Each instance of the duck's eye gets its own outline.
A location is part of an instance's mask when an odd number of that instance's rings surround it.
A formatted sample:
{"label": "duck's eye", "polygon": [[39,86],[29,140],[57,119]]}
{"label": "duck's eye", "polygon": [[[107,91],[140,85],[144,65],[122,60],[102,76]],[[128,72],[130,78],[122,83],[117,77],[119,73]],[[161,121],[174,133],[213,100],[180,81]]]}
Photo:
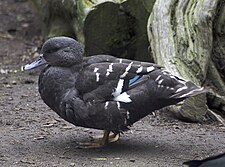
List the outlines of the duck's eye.
{"label": "duck's eye", "polygon": [[52,48],[45,51],[47,53],[53,53],[59,50],[57,49],[59,48]]}
{"label": "duck's eye", "polygon": [[63,49],[64,52],[70,52],[71,51],[70,48],[66,47],[68,48]]}

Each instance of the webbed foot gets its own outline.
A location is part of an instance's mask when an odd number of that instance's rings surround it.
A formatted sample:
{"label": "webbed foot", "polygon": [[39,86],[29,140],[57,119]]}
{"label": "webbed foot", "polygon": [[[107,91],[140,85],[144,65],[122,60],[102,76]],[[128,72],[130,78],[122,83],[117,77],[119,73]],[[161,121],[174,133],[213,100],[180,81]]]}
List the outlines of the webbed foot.
{"label": "webbed foot", "polygon": [[88,142],[80,142],[79,144],[79,148],[101,148],[105,146],[109,143],[115,142],[118,141],[119,137],[119,134],[110,134],[110,131],[108,130],[104,130],[104,134],[102,138],[97,138],[92,141]]}

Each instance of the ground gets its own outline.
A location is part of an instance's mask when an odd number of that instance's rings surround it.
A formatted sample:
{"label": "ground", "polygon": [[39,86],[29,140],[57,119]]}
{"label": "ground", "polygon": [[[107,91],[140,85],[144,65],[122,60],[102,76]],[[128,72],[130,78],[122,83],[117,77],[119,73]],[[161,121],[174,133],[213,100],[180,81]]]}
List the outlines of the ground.
{"label": "ground", "polygon": [[101,149],[79,149],[77,142],[91,140],[93,136],[98,135],[102,132],[96,130],[73,126],[62,119],[44,104],[39,95],[37,88],[38,75],[41,70],[35,70],[32,72],[21,72],[20,67],[29,62],[37,55],[42,42],[40,30],[41,24],[29,1],[25,0],[1,0],[0,3],[0,103],[0,166],[6,167],[13,166],[117,166],[121,167],[134,166],[167,167],[180,167],[184,161],[191,159],[200,159],[212,155],[224,152],[225,139],[225,128],[218,123],[204,124],[185,123],[159,113],[158,112],[155,116],[151,115],[140,121],[134,124],[130,131],[123,133],[119,141]]}

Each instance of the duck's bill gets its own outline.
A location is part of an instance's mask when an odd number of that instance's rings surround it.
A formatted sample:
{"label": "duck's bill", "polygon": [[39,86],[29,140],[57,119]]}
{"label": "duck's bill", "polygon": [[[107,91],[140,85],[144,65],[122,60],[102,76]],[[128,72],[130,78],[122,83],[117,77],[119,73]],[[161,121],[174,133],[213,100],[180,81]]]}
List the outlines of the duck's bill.
{"label": "duck's bill", "polygon": [[22,71],[26,70],[30,70],[45,64],[47,64],[46,60],[43,58],[43,54],[41,54],[35,61],[30,64],[28,64],[22,67]]}

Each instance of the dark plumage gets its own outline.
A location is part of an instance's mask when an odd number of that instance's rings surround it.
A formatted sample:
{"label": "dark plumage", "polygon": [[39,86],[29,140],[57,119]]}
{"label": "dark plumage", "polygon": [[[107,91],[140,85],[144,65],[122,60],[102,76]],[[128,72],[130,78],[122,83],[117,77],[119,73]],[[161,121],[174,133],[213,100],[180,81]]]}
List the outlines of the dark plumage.
{"label": "dark plumage", "polygon": [[214,156],[212,156],[202,160],[193,160],[185,162],[184,163],[184,164],[189,166],[190,167],[225,167],[225,153],[222,153],[222,154]]}
{"label": "dark plumage", "polygon": [[155,110],[157,110],[169,105],[175,104],[189,97],[204,92],[203,88],[199,88],[190,82],[187,82],[175,76],[163,69],[158,65],[146,62],[142,62],[122,59],[107,55],[97,55],[83,58],[83,50],[79,43],[73,39],[66,37],[57,37],[49,39],[45,42],[42,48],[40,57],[34,62],[25,66],[24,69],[28,70],[43,64],[48,64],[41,73],[39,79],[39,91],[43,100],[47,105],[64,119],[73,124],[79,126],[105,130],[117,133],[128,129],[130,125],[144,117]]}

